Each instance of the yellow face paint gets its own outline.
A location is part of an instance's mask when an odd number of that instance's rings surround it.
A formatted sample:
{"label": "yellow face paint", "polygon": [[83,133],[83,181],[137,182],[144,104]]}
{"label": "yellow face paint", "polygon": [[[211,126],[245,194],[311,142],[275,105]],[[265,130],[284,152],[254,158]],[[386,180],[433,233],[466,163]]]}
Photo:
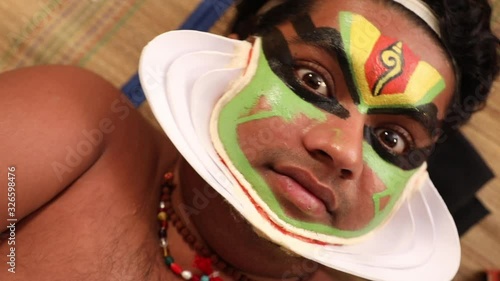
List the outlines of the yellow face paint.
{"label": "yellow face paint", "polygon": [[445,81],[438,71],[428,63],[423,61],[413,53],[407,45],[402,42],[383,35],[375,26],[362,16],[347,12],[340,12],[340,21],[342,38],[359,97],[359,108],[362,113],[367,113],[369,109],[394,107],[398,108],[413,107],[429,103],[441,92],[445,89]]}
{"label": "yellow face paint", "polygon": [[341,142],[339,141],[343,141],[342,138],[343,138],[343,134],[342,130],[337,128],[333,128],[332,130],[333,130],[335,134],[332,140],[332,142],[337,143]]}

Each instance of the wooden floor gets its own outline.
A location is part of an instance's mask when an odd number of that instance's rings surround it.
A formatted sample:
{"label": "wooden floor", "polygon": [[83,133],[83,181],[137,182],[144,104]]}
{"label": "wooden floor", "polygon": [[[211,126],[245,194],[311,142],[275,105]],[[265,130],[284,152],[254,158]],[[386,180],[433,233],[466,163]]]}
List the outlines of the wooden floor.
{"label": "wooden floor", "polygon": [[[0,71],[37,64],[72,64],[91,69],[105,77],[118,87],[124,84],[137,70],[138,59],[143,46],[156,35],[179,26],[201,0],[28,0],[2,0],[0,4]],[[486,185],[479,193],[479,197],[492,214],[479,223],[462,238],[462,247],[463,257],[460,271],[455,280],[460,281],[482,280],[479,273],[490,268],[500,268],[500,179],[497,178]],[[496,174],[500,175],[500,82],[497,82],[487,107],[473,118],[463,131],[487,161]],[[494,0],[495,11],[493,24],[500,35],[500,0]],[[226,32],[227,23],[231,18],[231,11],[217,25],[212,31],[221,34]]]}

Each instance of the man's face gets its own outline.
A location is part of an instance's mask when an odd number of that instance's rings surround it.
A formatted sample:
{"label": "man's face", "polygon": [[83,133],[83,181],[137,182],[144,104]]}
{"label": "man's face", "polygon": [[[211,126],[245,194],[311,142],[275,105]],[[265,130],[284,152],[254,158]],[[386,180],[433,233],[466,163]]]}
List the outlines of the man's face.
{"label": "man's face", "polygon": [[277,217],[296,228],[346,238],[356,237],[368,233],[384,221],[396,205],[411,177],[422,168],[436,135],[437,130],[453,91],[454,80],[451,67],[444,54],[435,43],[409,20],[402,15],[379,4],[347,1],[324,1],[316,5],[310,14],[284,24],[263,36],[263,48],[256,74],[246,88],[222,109],[219,121],[219,136],[230,159],[238,170],[252,186],[257,195]]}

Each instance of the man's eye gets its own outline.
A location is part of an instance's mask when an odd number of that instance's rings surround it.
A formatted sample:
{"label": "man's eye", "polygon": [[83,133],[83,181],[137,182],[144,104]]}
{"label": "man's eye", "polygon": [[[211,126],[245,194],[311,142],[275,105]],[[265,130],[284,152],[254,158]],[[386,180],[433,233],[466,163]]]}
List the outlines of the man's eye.
{"label": "man's eye", "polygon": [[387,150],[393,154],[402,154],[406,152],[411,148],[412,144],[411,137],[409,137],[407,133],[399,132],[399,130],[392,129],[386,128],[380,128],[375,130],[375,134],[379,141]]}
{"label": "man's eye", "polygon": [[329,88],[323,76],[315,71],[308,68],[302,67],[298,67],[295,71],[298,78],[302,84],[314,92],[320,95],[327,96],[329,95]]}

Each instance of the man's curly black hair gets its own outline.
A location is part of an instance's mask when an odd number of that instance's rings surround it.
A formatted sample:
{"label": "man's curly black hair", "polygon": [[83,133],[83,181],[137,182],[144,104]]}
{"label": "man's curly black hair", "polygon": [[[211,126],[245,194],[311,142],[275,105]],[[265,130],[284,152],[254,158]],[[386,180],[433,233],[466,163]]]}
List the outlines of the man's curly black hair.
{"label": "man's curly black hair", "polygon": [[[443,132],[448,133],[456,130],[470,119],[471,114],[483,108],[499,70],[499,57],[497,52],[500,40],[492,33],[490,25],[492,10],[487,0],[423,0],[434,12],[438,18],[440,24],[441,42],[455,61],[459,80],[455,97],[442,124]],[[233,32],[238,34],[241,38],[245,38],[249,35],[262,32],[271,27],[308,12],[316,0],[288,0],[261,16],[255,15],[269,0],[240,0],[237,5],[238,15],[233,26]],[[393,1],[387,0],[386,4]]]}

